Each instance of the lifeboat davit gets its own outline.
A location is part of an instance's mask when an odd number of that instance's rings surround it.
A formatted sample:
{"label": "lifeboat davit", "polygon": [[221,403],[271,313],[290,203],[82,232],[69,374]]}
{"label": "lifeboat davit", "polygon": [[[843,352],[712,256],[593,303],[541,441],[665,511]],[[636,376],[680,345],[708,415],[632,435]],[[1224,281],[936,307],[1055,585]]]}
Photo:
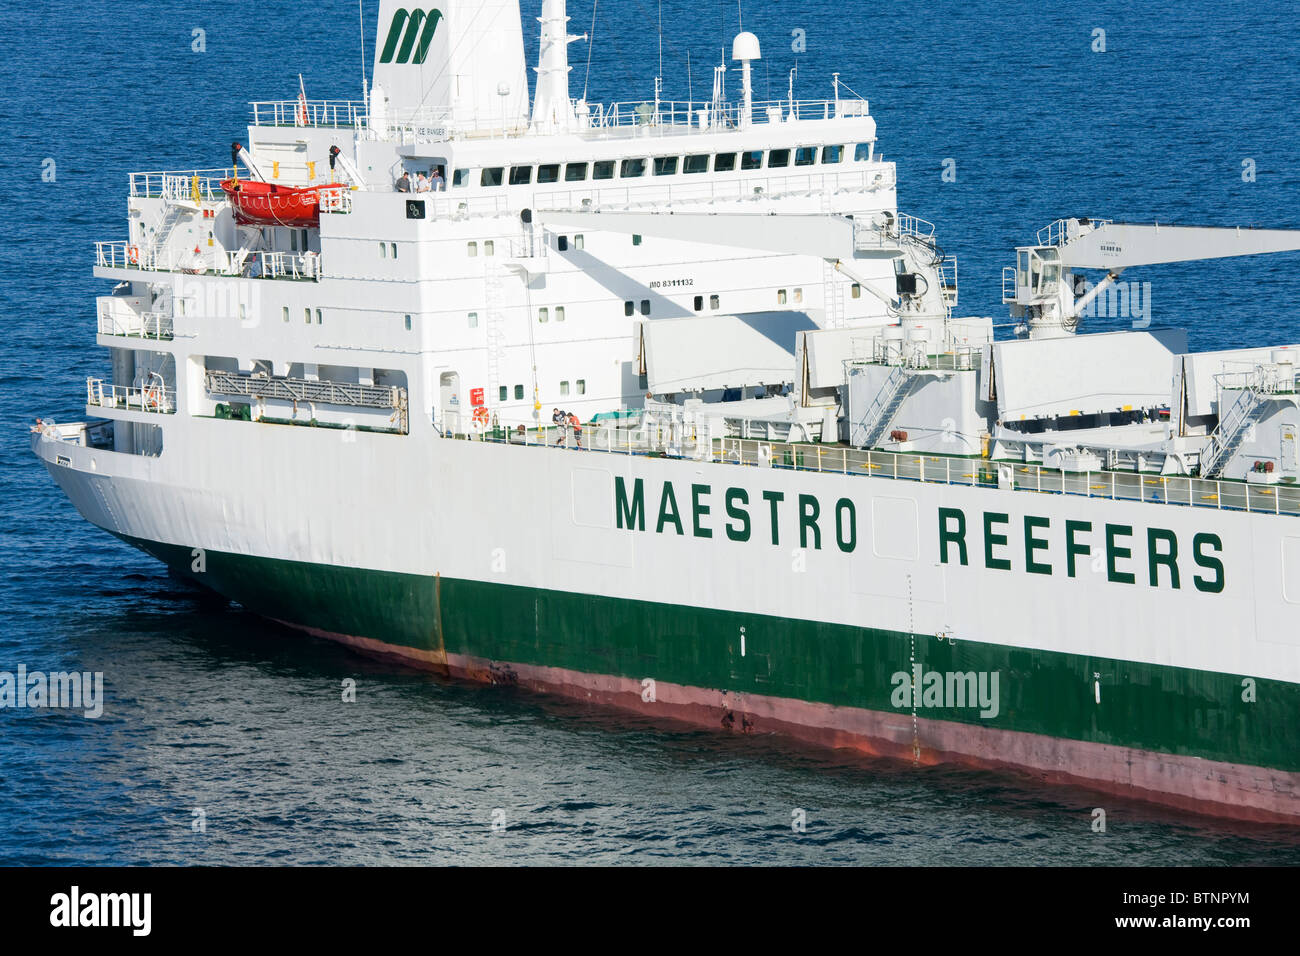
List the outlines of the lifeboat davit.
{"label": "lifeboat davit", "polygon": [[341,191],[349,188],[343,183],[333,183],[302,187],[294,187],[253,180],[228,179],[221,182],[221,188],[227,194],[233,207],[236,223],[240,225],[265,225],[293,227],[315,226],[319,224],[321,194],[332,190]]}

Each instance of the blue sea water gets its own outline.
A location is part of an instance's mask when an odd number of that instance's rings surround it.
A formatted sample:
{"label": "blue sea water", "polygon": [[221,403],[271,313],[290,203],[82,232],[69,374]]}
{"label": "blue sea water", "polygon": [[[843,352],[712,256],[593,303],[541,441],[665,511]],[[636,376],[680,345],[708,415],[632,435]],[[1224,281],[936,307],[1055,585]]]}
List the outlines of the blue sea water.
{"label": "blue sea water", "polygon": [[[851,760],[782,743],[661,726],[504,689],[462,685],[397,670],[279,628],[169,578],[159,566],[83,522],[27,451],[27,424],[37,416],[79,420],[85,377],[106,370],[106,356],[94,344],[92,241],[123,237],[128,171],[223,166],[230,140],[243,137],[247,100],[294,97],[300,72],[311,98],[358,98],[361,80],[356,4],[349,0],[47,3],[0,6],[1,148],[0,225],[0,668],[104,671],[107,701],[99,721],[55,712],[0,710],[0,863],[548,863],[1251,864],[1300,862],[1300,834],[1281,828],[1232,825],[990,774]],[[765,45],[755,76],[759,96],[782,97],[797,64],[796,96],[829,97],[831,71],[871,102],[884,154],[899,163],[900,209],[938,223],[941,244],[961,261],[961,313],[1003,317],[999,276],[1014,247],[1057,216],[1300,228],[1300,131],[1293,116],[1300,97],[1300,26],[1293,3],[1158,2],[760,3],[748,0],[743,22]],[[606,0],[598,9],[588,81],[585,43],[572,45],[573,87],[596,101],[649,99],[662,48],[665,97],[706,96],[713,64],[738,28],[736,0]],[[1187,326],[1195,349],[1300,340],[1297,255],[1148,269],[1155,322]],[[572,0],[572,33],[591,30],[591,0]],[[533,58],[538,0],[527,0],[523,24]],[[375,0],[366,2],[367,50],[373,50]],[[1092,832],[1092,808],[1107,809],[1107,833]],[[341,703],[340,683],[357,680],[357,703]],[[795,811],[806,812],[806,832],[791,829]]]}

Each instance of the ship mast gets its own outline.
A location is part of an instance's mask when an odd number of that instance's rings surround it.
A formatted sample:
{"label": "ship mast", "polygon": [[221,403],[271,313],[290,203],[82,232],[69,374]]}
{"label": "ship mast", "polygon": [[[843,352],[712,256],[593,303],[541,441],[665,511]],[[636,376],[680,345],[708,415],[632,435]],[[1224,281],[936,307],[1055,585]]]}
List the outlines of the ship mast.
{"label": "ship mast", "polygon": [[586,35],[578,36],[567,34],[568,19],[565,0],[543,0],[542,14],[538,19],[541,24],[536,89],[532,119],[533,128],[538,131],[549,132],[567,131],[575,125],[576,116],[569,92],[569,74],[571,70],[568,59],[567,46],[571,42],[588,39]]}

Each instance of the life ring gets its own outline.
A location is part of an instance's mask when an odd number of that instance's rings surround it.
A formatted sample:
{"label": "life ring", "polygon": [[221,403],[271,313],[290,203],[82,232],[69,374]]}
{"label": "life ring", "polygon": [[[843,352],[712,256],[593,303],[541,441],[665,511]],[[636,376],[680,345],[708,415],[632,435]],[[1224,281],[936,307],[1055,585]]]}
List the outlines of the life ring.
{"label": "life ring", "polygon": [[129,245],[126,250],[128,259],[130,263],[138,265],[140,260],[140,251],[138,245]]}
{"label": "life ring", "polygon": [[472,417],[474,424],[480,428],[486,428],[490,420],[490,414],[485,406],[477,406],[474,411]]}

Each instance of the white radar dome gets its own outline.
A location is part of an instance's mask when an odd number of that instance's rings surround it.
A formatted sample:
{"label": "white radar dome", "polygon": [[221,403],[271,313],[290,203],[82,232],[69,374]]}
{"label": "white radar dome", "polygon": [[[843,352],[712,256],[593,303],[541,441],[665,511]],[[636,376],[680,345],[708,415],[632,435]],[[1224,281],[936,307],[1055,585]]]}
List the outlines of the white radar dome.
{"label": "white radar dome", "polygon": [[761,59],[759,39],[753,33],[743,32],[736,36],[733,42],[733,61],[749,61]]}

